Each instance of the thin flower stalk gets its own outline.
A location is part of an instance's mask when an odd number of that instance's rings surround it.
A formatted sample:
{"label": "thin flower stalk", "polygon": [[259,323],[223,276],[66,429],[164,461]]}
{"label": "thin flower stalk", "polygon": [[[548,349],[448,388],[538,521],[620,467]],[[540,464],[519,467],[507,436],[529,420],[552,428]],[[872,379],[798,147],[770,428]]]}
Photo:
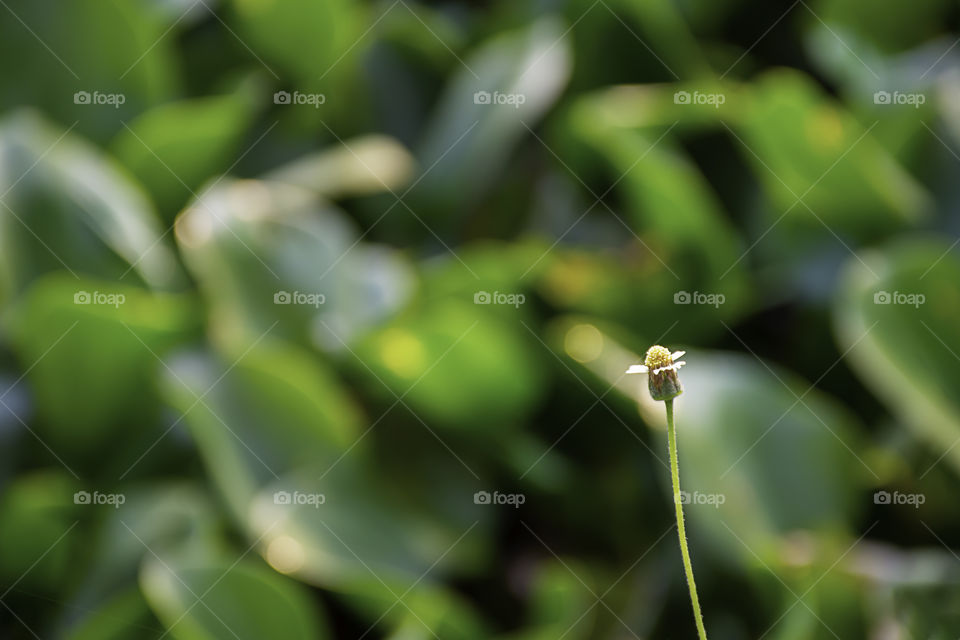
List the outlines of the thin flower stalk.
{"label": "thin flower stalk", "polygon": [[656,345],[648,350],[643,365],[633,365],[627,370],[627,374],[642,373],[648,374],[648,387],[652,398],[665,404],[668,433],[668,444],[673,495],[680,548],[697,630],[700,640],[707,640],[706,633],[702,617],[686,536],[680,486],[678,451],[673,400],[683,392],[677,372],[686,363],[678,359],[684,355],[684,351],[671,352],[662,346]]}

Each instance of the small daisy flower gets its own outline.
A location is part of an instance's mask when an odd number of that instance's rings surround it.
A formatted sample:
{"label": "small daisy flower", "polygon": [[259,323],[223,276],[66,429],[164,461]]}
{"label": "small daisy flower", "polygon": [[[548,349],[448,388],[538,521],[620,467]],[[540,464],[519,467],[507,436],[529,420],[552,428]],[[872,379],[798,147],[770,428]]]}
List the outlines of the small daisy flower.
{"label": "small daisy flower", "polygon": [[681,394],[683,390],[676,373],[686,362],[677,360],[684,355],[686,351],[677,351],[672,353],[663,346],[656,345],[649,348],[646,354],[644,364],[631,366],[626,372],[628,374],[647,373],[649,390],[653,400],[664,401],[669,400]]}

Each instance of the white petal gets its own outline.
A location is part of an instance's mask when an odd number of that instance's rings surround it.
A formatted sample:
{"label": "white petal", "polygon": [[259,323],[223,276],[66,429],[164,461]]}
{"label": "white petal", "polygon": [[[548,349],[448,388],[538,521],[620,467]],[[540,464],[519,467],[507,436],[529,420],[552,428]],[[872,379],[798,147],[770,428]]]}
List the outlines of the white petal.
{"label": "white petal", "polygon": [[671,358],[675,361],[686,353],[685,351],[676,351],[671,354]]}
{"label": "white petal", "polygon": [[686,364],[686,362],[684,361],[677,361],[679,362],[674,362],[672,366],[673,366],[674,369],[678,369],[682,366]]}
{"label": "white petal", "polygon": [[632,365],[626,372],[627,374],[646,373],[648,372],[648,368],[644,365]]}

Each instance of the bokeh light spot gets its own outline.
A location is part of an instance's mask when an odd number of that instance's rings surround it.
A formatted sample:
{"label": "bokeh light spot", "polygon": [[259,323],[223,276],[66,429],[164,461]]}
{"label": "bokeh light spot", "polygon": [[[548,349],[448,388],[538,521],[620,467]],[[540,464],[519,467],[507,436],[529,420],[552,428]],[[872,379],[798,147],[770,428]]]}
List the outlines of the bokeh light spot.
{"label": "bokeh light spot", "polygon": [[570,328],[566,334],[564,344],[566,352],[577,361],[583,363],[594,361],[601,355],[604,343],[602,334],[595,326],[588,324],[580,324]]}
{"label": "bokeh light spot", "polygon": [[398,376],[409,379],[414,379],[424,371],[426,360],[426,351],[420,339],[407,330],[395,328],[386,331],[381,338],[380,356],[385,366]]}
{"label": "bokeh light spot", "polygon": [[302,546],[296,539],[286,535],[282,535],[271,541],[267,549],[266,557],[267,561],[276,571],[286,574],[292,573],[298,570],[303,566],[305,558]]}

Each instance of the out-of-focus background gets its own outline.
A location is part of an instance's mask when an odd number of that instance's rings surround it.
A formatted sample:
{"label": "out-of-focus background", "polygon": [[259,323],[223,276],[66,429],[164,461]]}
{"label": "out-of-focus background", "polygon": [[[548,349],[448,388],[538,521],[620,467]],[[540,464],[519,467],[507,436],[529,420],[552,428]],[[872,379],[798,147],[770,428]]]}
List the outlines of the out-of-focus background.
{"label": "out-of-focus background", "polygon": [[673,520],[662,405],[648,400],[645,377],[623,375],[652,343],[687,351],[677,407],[684,509],[706,626],[712,640],[947,640],[960,636],[960,217],[960,7],[952,0],[712,0],[368,1],[344,0],[1,0],[0,27],[0,634],[3,638],[520,640],[687,639],[695,634]]}

